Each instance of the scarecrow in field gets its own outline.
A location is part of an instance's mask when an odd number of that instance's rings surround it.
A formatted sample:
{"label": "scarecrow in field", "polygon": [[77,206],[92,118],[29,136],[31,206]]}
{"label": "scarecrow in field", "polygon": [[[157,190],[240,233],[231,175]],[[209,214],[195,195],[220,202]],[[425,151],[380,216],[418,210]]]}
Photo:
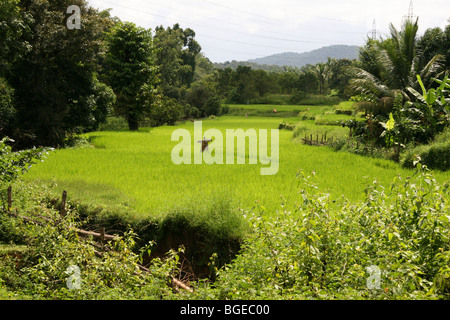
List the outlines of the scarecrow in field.
{"label": "scarecrow in field", "polygon": [[202,144],[202,151],[203,153],[205,149],[206,150],[210,142],[212,142],[212,139],[206,139],[206,137],[204,137],[204,139],[197,142]]}

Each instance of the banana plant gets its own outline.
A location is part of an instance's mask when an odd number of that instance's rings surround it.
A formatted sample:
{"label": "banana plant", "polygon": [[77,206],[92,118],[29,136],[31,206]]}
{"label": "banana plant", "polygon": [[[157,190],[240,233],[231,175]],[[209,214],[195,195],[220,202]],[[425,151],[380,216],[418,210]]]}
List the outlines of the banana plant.
{"label": "banana plant", "polygon": [[438,88],[426,90],[426,89],[420,76],[418,74],[417,79],[422,90],[422,94],[410,87],[407,88],[410,93],[416,98],[417,102],[407,102],[401,111],[407,121],[416,132],[420,133],[429,140],[437,133],[450,124],[450,100],[449,98],[450,80],[447,74],[443,80],[433,79],[440,84]]}
{"label": "banana plant", "polygon": [[408,91],[415,96],[418,100],[427,105],[431,107],[436,103],[441,106],[448,105],[450,103],[450,99],[446,98],[445,94],[449,92],[449,91],[445,89],[450,89],[450,80],[447,74],[443,80],[433,79],[441,85],[436,89],[432,89],[426,90],[420,75],[417,75],[418,82],[421,88],[423,93],[421,94],[414,89],[408,86]]}
{"label": "banana plant", "polygon": [[380,123],[385,129],[385,130],[381,135],[380,137],[385,137],[386,140],[385,140],[387,148],[388,148],[392,147],[395,143],[394,139],[395,133],[396,133],[394,129],[396,123],[392,113],[390,113],[389,119],[386,123],[380,122]]}

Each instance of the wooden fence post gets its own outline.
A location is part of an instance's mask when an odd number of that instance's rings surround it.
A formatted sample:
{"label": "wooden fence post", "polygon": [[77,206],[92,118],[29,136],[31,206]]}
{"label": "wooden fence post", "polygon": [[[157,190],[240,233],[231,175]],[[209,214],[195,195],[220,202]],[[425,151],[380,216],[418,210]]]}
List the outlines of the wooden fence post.
{"label": "wooden fence post", "polygon": [[100,238],[102,250],[104,249],[105,235],[105,227],[102,227],[100,233]]}
{"label": "wooden fence post", "polygon": [[7,211],[9,212],[11,211],[12,203],[12,186],[9,186],[7,190]]}
{"label": "wooden fence post", "polygon": [[66,212],[66,204],[67,192],[65,191],[63,191],[62,195],[62,199],[60,208],[60,212],[59,212],[61,216],[65,216]]}

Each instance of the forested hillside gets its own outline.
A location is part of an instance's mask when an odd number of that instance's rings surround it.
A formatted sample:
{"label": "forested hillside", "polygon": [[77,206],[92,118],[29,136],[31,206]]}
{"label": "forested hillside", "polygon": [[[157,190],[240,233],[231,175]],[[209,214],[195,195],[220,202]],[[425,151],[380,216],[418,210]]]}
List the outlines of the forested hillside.
{"label": "forested hillside", "polygon": [[301,53],[296,53],[292,52],[276,54],[268,57],[254,59],[247,61],[259,64],[297,67],[300,68],[307,65],[313,65],[326,62],[328,58],[335,59],[346,59],[353,60],[358,58],[359,46],[337,45],[323,47],[309,52]]}

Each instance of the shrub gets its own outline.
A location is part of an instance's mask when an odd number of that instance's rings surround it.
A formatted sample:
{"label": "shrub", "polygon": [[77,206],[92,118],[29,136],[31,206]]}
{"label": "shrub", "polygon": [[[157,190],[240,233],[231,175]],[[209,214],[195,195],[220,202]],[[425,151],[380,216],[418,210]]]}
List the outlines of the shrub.
{"label": "shrub", "polygon": [[431,143],[427,145],[420,145],[414,148],[410,148],[401,155],[400,162],[404,167],[408,167],[412,168],[415,166],[415,162],[419,159],[421,163],[425,165],[431,169],[436,169],[440,170],[445,171],[450,169],[450,130],[448,129],[436,137],[436,139]]}
{"label": "shrub", "polygon": [[125,131],[129,129],[127,121],[122,117],[108,117],[105,122],[106,123],[101,124],[99,128],[100,131]]}
{"label": "shrub", "polygon": [[159,102],[155,103],[152,107],[149,115],[149,119],[152,126],[160,126],[165,124],[169,125],[173,125],[180,119],[183,114],[183,107],[175,100],[167,97],[163,97]]}
{"label": "shrub", "polygon": [[429,145],[421,145],[417,147],[407,151],[401,155],[400,164],[401,162],[402,166],[411,168],[414,167],[414,163],[418,160],[423,164],[427,166],[431,169],[436,169],[440,170],[445,171],[450,169],[450,141],[446,142],[433,143]]}
{"label": "shrub", "polygon": [[22,174],[28,171],[35,162],[40,160],[46,156],[51,148],[46,149],[44,148],[36,148],[14,152],[13,153],[12,148],[8,143],[15,142],[7,137],[0,140],[0,199],[3,203],[3,207],[6,207],[6,191],[9,185],[15,181]]}
{"label": "shrub", "polygon": [[351,116],[353,114],[353,110],[352,110],[336,109],[335,112],[336,114],[341,115],[346,115]]}
{"label": "shrub", "polygon": [[9,85],[5,79],[0,77],[0,135],[2,131],[6,131],[10,128],[15,117],[16,111],[14,107],[13,99],[14,95],[14,89]]}
{"label": "shrub", "polygon": [[188,90],[186,96],[186,102],[199,110],[200,116],[219,115],[221,105],[221,101],[215,89],[209,84],[205,82],[195,82]]}
{"label": "shrub", "polygon": [[[148,243],[140,248],[136,248],[137,235],[130,228],[115,240],[101,244],[95,242],[93,238],[81,239],[75,228],[80,227],[82,222],[77,211],[69,207],[65,216],[61,217],[58,211],[48,207],[42,196],[37,196],[38,186],[33,186],[32,191],[33,197],[18,197],[15,203],[19,204],[19,214],[26,211],[29,218],[31,212],[36,212],[31,217],[35,222],[31,224],[23,224],[19,218],[13,218],[4,211],[0,211],[0,221],[7,220],[14,223],[28,249],[19,256],[0,260],[0,284],[5,285],[8,292],[14,292],[19,296],[27,296],[36,299],[126,299],[163,299],[172,295],[172,291],[169,285],[170,277],[178,274],[178,256],[182,251],[171,251],[163,258],[155,258],[147,266],[150,272],[141,271],[138,265],[153,246],[152,242]],[[75,279],[72,266],[76,266],[79,270],[80,290],[71,290],[68,280]]]}
{"label": "shrub", "polygon": [[298,125],[289,123],[283,122],[281,123],[280,123],[278,128],[279,130],[283,130],[294,131],[294,128],[295,130],[297,126]]}
{"label": "shrub", "polygon": [[366,187],[366,198],[363,203],[352,205],[344,199],[333,201],[328,195],[314,191],[317,187],[311,179],[300,172],[299,198],[292,202],[284,200],[274,216],[265,214],[266,208],[259,205],[256,210],[247,214],[253,230],[245,240],[240,255],[230,264],[217,270],[217,280],[211,287],[199,286],[197,293],[198,298],[223,299],[426,299],[448,299],[450,292],[449,269],[450,257],[448,203],[449,185],[438,185],[430,173],[419,166],[414,178],[397,177],[393,182],[390,189],[384,189],[376,181]]}

